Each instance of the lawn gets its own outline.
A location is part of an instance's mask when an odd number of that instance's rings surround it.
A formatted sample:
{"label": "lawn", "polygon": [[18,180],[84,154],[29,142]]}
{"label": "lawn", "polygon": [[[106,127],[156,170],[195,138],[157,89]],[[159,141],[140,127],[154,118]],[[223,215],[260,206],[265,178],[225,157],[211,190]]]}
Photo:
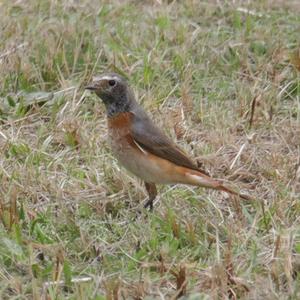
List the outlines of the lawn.
{"label": "lawn", "polygon": [[[199,1],[127,0],[99,1],[1,0],[0,5],[0,231],[0,299],[190,299],[300,299],[300,294],[300,44],[300,1]],[[100,99],[83,88],[94,76],[109,70],[126,76],[139,101],[161,128],[213,177],[222,179],[237,189],[250,195],[254,200],[247,201],[216,191],[180,185],[159,187],[159,199],[151,213],[143,209],[147,196],[142,182],[121,168],[112,155],[107,140],[105,109]]]}

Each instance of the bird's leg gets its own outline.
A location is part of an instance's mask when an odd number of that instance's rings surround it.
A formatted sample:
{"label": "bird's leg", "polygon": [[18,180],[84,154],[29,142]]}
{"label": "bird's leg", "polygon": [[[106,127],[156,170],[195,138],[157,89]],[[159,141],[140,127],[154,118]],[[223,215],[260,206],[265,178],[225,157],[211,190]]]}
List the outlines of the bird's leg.
{"label": "bird's leg", "polygon": [[157,191],[156,187],[154,183],[151,183],[145,182],[145,186],[149,197],[148,201],[145,203],[144,208],[148,208],[148,206],[151,212],[153,209],[153,203],[157,195]]}

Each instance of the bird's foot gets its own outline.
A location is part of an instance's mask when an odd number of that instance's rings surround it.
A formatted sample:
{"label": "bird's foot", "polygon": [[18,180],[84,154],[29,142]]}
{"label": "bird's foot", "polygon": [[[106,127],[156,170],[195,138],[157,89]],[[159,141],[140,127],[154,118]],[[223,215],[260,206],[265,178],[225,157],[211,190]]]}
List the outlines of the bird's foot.
{"label": "bird's foot", "polygon": [[144,208],[147,209],[149,208],[149,211],[153,211],[153,200],[155,199],[150,199],[144,204]]}
{"label": "bird's foot", "polygon": [[145,209],[149,208],[149,211],[153,211],[154,201],[157,195],[157,190],[155,184],[151,183],[145,182],[145,186],[148,193],[149,197],[148,201],[145,203],[144,207]]}

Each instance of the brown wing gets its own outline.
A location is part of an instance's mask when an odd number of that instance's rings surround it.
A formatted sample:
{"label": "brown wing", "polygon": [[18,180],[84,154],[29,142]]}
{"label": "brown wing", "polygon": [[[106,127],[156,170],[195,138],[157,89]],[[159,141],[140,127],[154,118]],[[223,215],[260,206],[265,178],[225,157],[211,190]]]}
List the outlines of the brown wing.
{"label": "brown wing", "polygon": [[132,122],[132,132],[134,140],[139,144],[142,148],[151,153],[174,163],[179,166],[187,167],[188,168],[199,171],[199,169],[186,155],[178,146],[174,143],[161,131],[157,128],[149,118],[144,111],[140,110],[136,112],[132,112],[133,117]]}

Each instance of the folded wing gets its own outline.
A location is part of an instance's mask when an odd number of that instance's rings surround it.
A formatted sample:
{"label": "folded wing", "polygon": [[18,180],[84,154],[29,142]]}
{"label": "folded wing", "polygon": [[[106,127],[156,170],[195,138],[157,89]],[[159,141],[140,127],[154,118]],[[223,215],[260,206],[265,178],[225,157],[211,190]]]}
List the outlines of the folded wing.
{"label": "folded wing", "polygon": [[186,155],[178,146],[174,143],[160,130],[153,123],[148,117],[145,113],[140,112],[136,113],[132,112],[133,121],[132,124],[132,133],[134,141],[141,147],[147,151],[155,155],[172,162],[176,165],[199,171],[199,169]]}

